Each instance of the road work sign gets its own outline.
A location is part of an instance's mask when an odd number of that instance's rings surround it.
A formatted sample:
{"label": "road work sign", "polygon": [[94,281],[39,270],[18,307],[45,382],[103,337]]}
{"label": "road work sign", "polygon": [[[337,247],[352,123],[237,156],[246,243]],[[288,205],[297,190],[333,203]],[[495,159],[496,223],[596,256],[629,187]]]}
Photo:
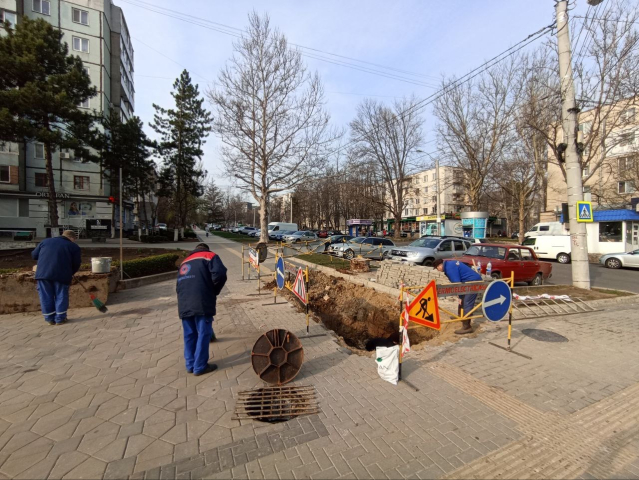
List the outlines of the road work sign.
{"label": "road work sign", "polygon": [[490,283],[484,294],[482,302],[482,309],[485,317],[494,322],[502,320],[508,313],[512,302],[512,294],[509,286],[504,280],[497,280]]}
{"label": "road work sign", "polygon": [[276,267],[276,280],[278,288],[281,290],[284,288],[285,282],[285,267],[284,262],[285,264],[283,257],[280,257],[277,262]]}
{"label": "road work sign", "polygon": [[406,308],[409,315],[409,321],[440,331],[441,327],[437,295],[437,288],[435,282],[431,281],[415,298]]}
{"label": "road work sign", "polygon": [[594,220],[593,216],[592,203],[586,201],[577,202],[576,209],[577,207],[577,221],[582,223],[589,222],[593,222]]}
{"label": "road work sign", "polygon": [[249,263],[256,269],[258,268],[259,264],[259,256],[257,250],[250,248],[249,251]]}
{"label": "road work sign", "polygon": [[477,283],[451,284],[437,285],[437,297],[442,297],[458,296],[470,294],[476,294],[484,292],[488,288],[488,283],[478,282]]}
{"label": "road work sign", "polygon": [[306,286],[303,269],[300,267],[297,272],[296,278],[292,288],[292,292],[305,304],[307,304],[307,295]]}

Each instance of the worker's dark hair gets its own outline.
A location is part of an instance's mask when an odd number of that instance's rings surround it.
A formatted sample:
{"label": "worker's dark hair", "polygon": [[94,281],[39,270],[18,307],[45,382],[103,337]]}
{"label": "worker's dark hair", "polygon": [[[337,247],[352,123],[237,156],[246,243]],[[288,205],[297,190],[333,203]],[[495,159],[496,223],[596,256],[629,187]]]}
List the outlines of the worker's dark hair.
{"label": "worker's dark hair", "polygon": [[195,248],[195,250],[203,250],[210,251],[210,249],[208,245],[204,243],[199,243]]}
{"label": "worker's dark hair", "polygon": [[443,264],[444,261],[441,259],[437,259],[433,264],[433,269],[436,269],[439,265]]}

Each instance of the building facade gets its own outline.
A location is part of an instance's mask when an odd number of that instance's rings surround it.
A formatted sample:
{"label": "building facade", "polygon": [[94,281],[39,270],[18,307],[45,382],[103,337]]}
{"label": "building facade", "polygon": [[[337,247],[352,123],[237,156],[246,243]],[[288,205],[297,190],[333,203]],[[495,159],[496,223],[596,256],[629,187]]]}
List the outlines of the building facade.
{"label": "building facade", "polygon": [[[81,58],[97,91],[97,95],[78,107],[106,116],[114,109],[126,120],[132,116],[134,111],[133,50],[123,11],[109,0],[0,0],[0,9],[3,17],[19,23],[22,16],[33,19],[42,18],[64,32],[63,40],[69,45],[69,53]],[[35,143],[20,144],[6,143],[0,146],[0,231],[32,231],[39,237],[50,236],[47,200],[48,191],[43,144]],[[87,219],[115,219],[118,224],[118,208],[108,201],[113,191],[98,163],[87,162],[75,157],[72,151],[55,151],[52,158],[60,227],[81,231]],[[124,201],[124,225],[127,230],[133,227],[132,202]]]}

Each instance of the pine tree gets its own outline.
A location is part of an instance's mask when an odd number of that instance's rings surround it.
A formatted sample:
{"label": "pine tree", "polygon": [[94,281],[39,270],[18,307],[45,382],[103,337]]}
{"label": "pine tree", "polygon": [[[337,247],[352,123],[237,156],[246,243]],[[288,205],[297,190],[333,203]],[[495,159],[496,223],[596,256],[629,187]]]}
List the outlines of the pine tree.
{"label": "pine tree", "polygon": [[175,109],[166,109],[154,104],[156,112],[151,127],[161,136],[157,151],[163,160],[163,167],[160,176],[160,195],[171,198],[174,206],[173,224],[176,229],[175,237],[177,241],[177,229],[186,226],[189,209],[193,204],[190,198],[199,197],[203,194],[202,182],[205,172],[198,164],[203,155],[202,146],[211,129],[211,120],[210,113],[202,107],[203,102],[197,86],[192,84],[190,74],[185,69],[174,83],[172,95],[175,102]]}
{"label": "pine tree", "polygon": [[7,35],[0,36],[0,141],[9,141],[21,143],[39,142],[44,144],[49,196],[49,214],[51,227],[58,227],[58,214],[52,160],[52,153],[58,149],[69,149],[74,151],[76,157],[85,160],[98,160],[90,147],[96,145],[97,132],[93,127],[96,117],[79,109],[78,105],[96,95],[96,88],[91,86],[91,81],[80,57],[68,55],[68,45],[62,41],[63,33],[42,19],[32,20],[25,17],[12,29],[4,27]]}

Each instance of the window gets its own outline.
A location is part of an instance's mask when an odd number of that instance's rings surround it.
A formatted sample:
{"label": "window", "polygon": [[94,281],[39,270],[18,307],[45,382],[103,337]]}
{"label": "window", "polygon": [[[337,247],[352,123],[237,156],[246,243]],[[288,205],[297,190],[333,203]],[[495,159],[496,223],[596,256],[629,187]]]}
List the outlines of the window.
{"label": "window", "polygon": [[455,251],[458,252],[465,252],[467,249],[467,245],[465,242],[461,241],[453,241]]}
{"label": "window", "polygon": [[90,189],[90,178],[87,176],[74,176],[74,189],[77,190],[86,190]]}
{"label": "window", "polygon": [[622,121],[628,123],[634,123],[635,117],[635,108],[628,108],[622,112],[621,117]]}
{"label": "window", "polygon": [[508,254],[507,260],[512,261],[519,261],[520,259],[519,250],[517,249],[511,249]]}
{"label": "window", "polygon": [[622,182],[618,182],[618,193],[621,194],[627,194],[634,193],[635,189],[634,182],[630,181],[620,181]]}
{"label": "window", "polygon": [[438,249],[439,251],[448,252],[452,251],[452,241],[445,241],[441,243]]}
{"label": "window", "polygon": [[48,187],[48,177],[46,173],[35,173],[35,186],[38,187]]}
{"label": "window", "polygon": [[72,39],[73,46],[73,50],[88,53],[89,51],[89,40],[84,38],[77,37],[73,36]]}
{"label": "window", "polygon": [[633,170],[635,167],[635,159],[631,157],[620,157],[618,160],[618,170],[621,172],[628,170]]}
{"label": "window", "polygon": [[428,215],[428,208],[423,208],[423,215]]}
{"label": "window", "polygon": [[9,22],[10,26],[10,27],[14,27],[16,24],[16,13],[0,9],[0,23]]}
{"label": "window", "polygon": [[620,135],[620,140],[619,145],[622,146],[628,146],[633,144],[634,143],[635,133],[631,131],[629,132],[625,132]]}
{"label": "window", "polygon": [[519,250],[521,255],[521,260],[524,261],[534,261],[534,259],[530,250],[521,248],[523,249],[521,249]]}
{"label": "window", "polygon": [[17,145],[14,144],[10,142],[1,142],[0,140],[0,152],[9,153],[17,153]]}
{"label": "window", "polygon": [[0,198],[0,217],[18,217],[18,199],[12,199]]}
{"label": "window", "polygon": [[0,165],[0,183],[9,183],[10,181],[10,166]]}
{"label": "window", "polygon": [[437,197],[436,196],[432,196],[431,200],[434,204],[437,200]]}
{"label": "window", "polygon": [[588,177],[590,175],[590,171],[589,166],[585,166],[582,170],[582,177]]}
{"label": "window", "polygon": [[599,222],[599,242],[622,242],[622,222]]}
{"label": "window", "polygon": [[87,99],[79,103],[81,104],[77,105],[81,108],[85,108],[86,109],[90,108],[90,101],[87,97]]}
{"label": "window", "polygon": [[73,22],[78,23],[85,25],[89,25],[88,18],[88,11],[83,10],[75,8],[72,9],[73,15]]}
{"label": "window", "polygon": [[543,226],[543,225],[539,227],[539,231],[549,231],[550,229],[551,228],[547,225]]}
{"label": "window", "polygon": [[428,182],[428,175],[424,175],[423,180],[423,182]]}
{"label": "window", "polygon": [[579,124],[578,129],[579,132],[582,132],[583,135],[586,136],[590,133],[592,125],[592,122],[584,122]]}
{"label": "window", "polygon": [[33,0],[32,5],[32,10],[35,12],[40,13],[44,15],[50,15],[50,1],[48,0]]}
{"label": "window", "polygon": [[44,154],[44,144],[40,143],[36,143],[34,146],[34,158],[39,159],[44,159],[45,155]]}
{"label": "window", "polygon": [[424,187],[424,194],[427,194],[428,192],[428,187],[426,187],[428,186]]}

